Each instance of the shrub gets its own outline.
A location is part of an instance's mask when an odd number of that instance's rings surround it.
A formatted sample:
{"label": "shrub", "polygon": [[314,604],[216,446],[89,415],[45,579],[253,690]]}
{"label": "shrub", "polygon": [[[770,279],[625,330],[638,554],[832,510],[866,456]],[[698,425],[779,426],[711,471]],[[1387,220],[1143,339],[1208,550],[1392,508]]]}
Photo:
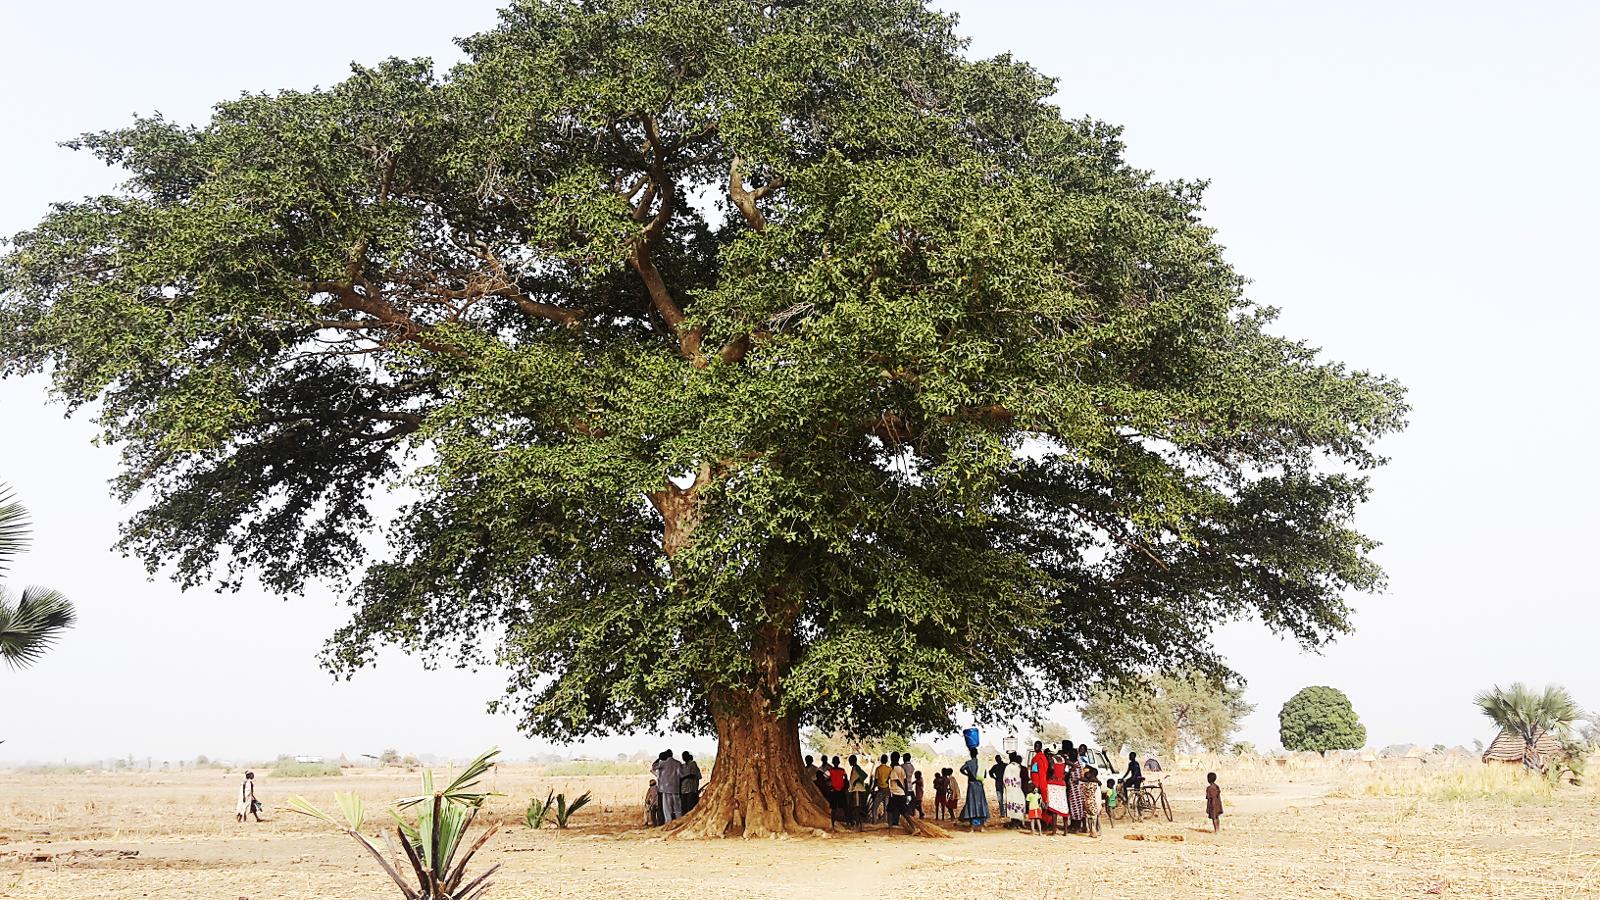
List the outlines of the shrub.
{"label": "shrub", "polygon": [[1325,755],[1328,750],[1360,749],[1366,742],[1366,730],[1355,713],[1347,696],[1335,688],[1323,686],[1305,687],[1285,703],[1280,712],[1280,739],[1284,748],[1293,751],[1314,751]]}
{"label": "shrub", "polygon": [[1375,797],[1413,797],[1442,802],[1491,802],[1518,805],[1550,802],[1554,788],[1548,779],[1526,772],[1517,766],[1497,765],[1482,765],[1433,773],[1384,773],[1365,780],[1358,792]]}
{"label": "shrub", "polygon": [[291,758],[280,758],[274,765],[270,772],[271,777],[282,778],[308,778],[342,776],[342,771],[338,765],[326,762],[314,763],[299,762]]}
{"label": "shrub", "polygon": [[541,773],[547,776],[568,777],[638,775],[649,772],[649,764],[645,762],[619,761],[597,761],[585,760],[544,764],[541,768]]}
{"label": "shrub", "polygon": [[541,828],[544,820],[554,807],[554,793],[553,788],[542,802],[537,797],[531,798],[524,819],[526,825],[531,829],[537,830]]}

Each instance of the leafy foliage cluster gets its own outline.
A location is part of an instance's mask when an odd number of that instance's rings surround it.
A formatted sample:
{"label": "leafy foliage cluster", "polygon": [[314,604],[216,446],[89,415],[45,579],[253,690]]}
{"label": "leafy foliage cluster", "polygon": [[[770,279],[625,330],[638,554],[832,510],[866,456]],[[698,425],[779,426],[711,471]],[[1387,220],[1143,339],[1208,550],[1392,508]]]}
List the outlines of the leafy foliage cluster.
{"label": "leafy foliage cluster", "polygon": [[1244,684],[1234,679],[1219,683],[1192,672],[1157,675],[1141,685],[1097,690],[1082,708],[1083,717],[1091,727],[1098,743],[1108,752],[1114,754],[1126,749],[1170,759],[1177,752],[1224,753],[1232,747],[1232,737],[1254,707],[1243,700]]}
{"label": "leafy foliage cluster", "polygon": [[1280,741],[1286,750],[1325,753],[1331,750],[1358,749],[1366,745],[1367,732],[1353,709],[1349,699],[1342,691],[1327,686],[1311,686],[1303,689],[1290,698],[1280,710]]}
{"label": "leafy foliage cluster", "polygon": [[[1009,55],[971,60],[951,18],[916,0],[517,0],[491,30],[461,40],[466,61],[441,74],[426,60],[387,60],[327,89],[251,94],[223,103],[198,127],[151,116],[74,143],[129,173],[124,191],[58,205],[0,259],[0,375],[46,370],[69,405],[95,404],[105,439],[124,450],[119,496],[140,503],[121,545],[189,585],[259,576],[286,594],[317,578],[356,580],[353,619],[329,642],[327,665],[349,675],[386,643],[445,661],[500,660],[513,670],[507,701],[527,731],[560,738],[659,726],[708,731],[722,699],[760,696],[773,716],[832,732],[949,731],[965,709],[988,721],[1027,716],[1094,683],[1184,667],[1220,678],[1226,669],[1206,639],[1215,624],[1248,616],[1311,646],[1348,628],[1344,595],[1382,582],[1353,518],[1378,457],[1372,443],[1403,424],[1402,388],[1270,332],[1273,311],[1252,304],[1201,215],[1201,183],[1161,180],[1128,164],[1117,128],[1060,115],[1053,80]],[[397,480],[415,497],[377,542],[372,496]]]}

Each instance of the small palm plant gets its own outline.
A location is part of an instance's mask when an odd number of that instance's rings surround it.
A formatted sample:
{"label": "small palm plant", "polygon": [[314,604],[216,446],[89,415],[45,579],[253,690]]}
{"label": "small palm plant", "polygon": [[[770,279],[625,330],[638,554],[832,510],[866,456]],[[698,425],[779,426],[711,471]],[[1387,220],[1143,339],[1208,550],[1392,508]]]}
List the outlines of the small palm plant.
{"label": "small palm plant", "polygon": [[591,801],[593,792],[585,792],[568,804],[564,794],[557,794],[555,800],[556,805],[555,818],[558,829],[566,829],[572,816]]}
{"label": "small palm plant", "polygon": [[[385,840],[391,855],[386,857],[371,839],[360,833],[365,820],[364,802],[352,792],[335,794],[343,820],[326,813],[299,796],[290,797],[288,810],[323,821],[348,834],[370,853],[408,900],[474,900],[490,887],[489,878],[501,867],[496,864],[468,882],[465,877],[468,863],[500,827],[493,823],[456,859],[464,839],[483,803],[491,794],[476,790],[477,783],[493,766],[500,749],[494,748],[476,758],[442,790],[435,790],[432,770],[423,772],[423,794],[396,801],[391,815],[397,823],[396,832],[404,857],[403,863],[386,832]],[[409,866],[411,880],[401,873]]]}
{"label": "small palm plant", "polygon": [[552,788],[547,794],[546,798],[542,801],[535,797],[530,799],[530,803],[525,813],[524,821],[528,828],[536,830],[541,829],[545,818],[555,809],[554,792]]}
{"label": "small palm plant", "polygon": [[[21,668],[33,664],[75,620],[72,604],[57,591],[28,585],[17,598],[0,587],[0,658],[13,668]],[[12,558],[28,545],[27,512],[6,486],[0,484],[0,575],[4,575]]]}
{"label": "small palm plant", "polygon": [[1504,690],[1497,685],[1477,696],[1474,702],[1498,727],[1519,736],[1524,743],[1522,763],[1526,769],[1535,772],[1543,772],[1546,766],[1536,748],[1541,736],[1547,733],[1559,739],[1566,738],[1573,723],[1582,717],[1582,711],[1569,692],[1562,686],[1549,685],[1540,693],[1517,681]]}

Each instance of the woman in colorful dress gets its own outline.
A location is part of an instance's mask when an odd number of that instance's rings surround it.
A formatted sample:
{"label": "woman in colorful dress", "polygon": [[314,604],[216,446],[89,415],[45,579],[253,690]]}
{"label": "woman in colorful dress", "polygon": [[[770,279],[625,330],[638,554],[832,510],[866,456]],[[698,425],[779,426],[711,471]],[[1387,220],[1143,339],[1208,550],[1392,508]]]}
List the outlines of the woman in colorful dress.
{"label": "woman in colorful dress", "polygon": [[1076,748],[1067,745],[1065,749],[1066,754],[1064,762],[1063,785],[1071,787],[1066,796],[1068,808],[1066,814],[1067,821],[1066,830],[1070,832],[1081,831],[1085,814],[1082,792],[1077,786],[1081,782],[1083,773],[1083,763]]}
{"label": "woman in colorful dress", "polygon": [[1044,825],[1054,833],[1063,833],[1067,828],[1071,812],[1067,758],[1058,751],[1052,751],[1049,756],[1050,763],[1047,782],[1047,792],[1044,797],[1045,816]]}
{"label": "woman in colorful dress", "polygon": [[976,749],[970,749],[970,759],[962,765],[961,772],[966,778],[966,800],[960,818],[967,821],[970,829],[981,832],[984,824],[990,815],[987,793],[982,782],[983,770],[978,760]]}
{"label": "woman in colorful dress", "polygon": [[1092,766],[1083,766],[1082,781],[1078,785],[1085,811],[1084,831],[1091,836],[1099,838],[1099,785],[1098,770]]}

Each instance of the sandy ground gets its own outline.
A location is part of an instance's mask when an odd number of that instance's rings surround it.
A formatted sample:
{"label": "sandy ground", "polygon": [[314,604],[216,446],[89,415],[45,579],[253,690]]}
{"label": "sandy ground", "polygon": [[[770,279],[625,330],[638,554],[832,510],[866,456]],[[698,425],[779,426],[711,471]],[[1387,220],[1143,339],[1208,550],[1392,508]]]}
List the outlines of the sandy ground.
{"label": "sandy ground", "polygon": [[[882,829],[818,839],[695,842],[665,841],[637,825],[643,777],[546,778],[531,769],[501,768],[486,815],[507,826],[479,859],[502,864],[492,899],[635,896],[652,900],[852,896],[875,898],[1022,896],[1033,898],[1251,897],[1377,898],[1382,897],[1563,898],[1600,897],[1600,794],[1591,788],[1566,790],[1547,805],[1349,797],[1323,776],[1225,785],[1228,810],[1221,835],[1212,835],[1203,818],[1202,781],[1197,772],[1168,775],[1177,821],[1117,827],[1098,840],[1079,836],[1035,837],[999,829],[942,840],[909,837]],[[274,809],[295,792],[331,809],[334,790],[357,790],[373,807],[416,790],[415,773],[352,772],[340,778],[260,781],[270,822],[235,825],[230,802],[239,775],[212,770],[170,773],[47,775],[0,771],[0,898],[83,898],[380,898],[400,895],[353,842],[308,820]],[[520,823],[520,807],[549,786],[572,795],[591,789],[602,802],[580,813],[574,829],[531,832]],[[1181,836],[1181,842],[1126,840],[1128,834]]]}

